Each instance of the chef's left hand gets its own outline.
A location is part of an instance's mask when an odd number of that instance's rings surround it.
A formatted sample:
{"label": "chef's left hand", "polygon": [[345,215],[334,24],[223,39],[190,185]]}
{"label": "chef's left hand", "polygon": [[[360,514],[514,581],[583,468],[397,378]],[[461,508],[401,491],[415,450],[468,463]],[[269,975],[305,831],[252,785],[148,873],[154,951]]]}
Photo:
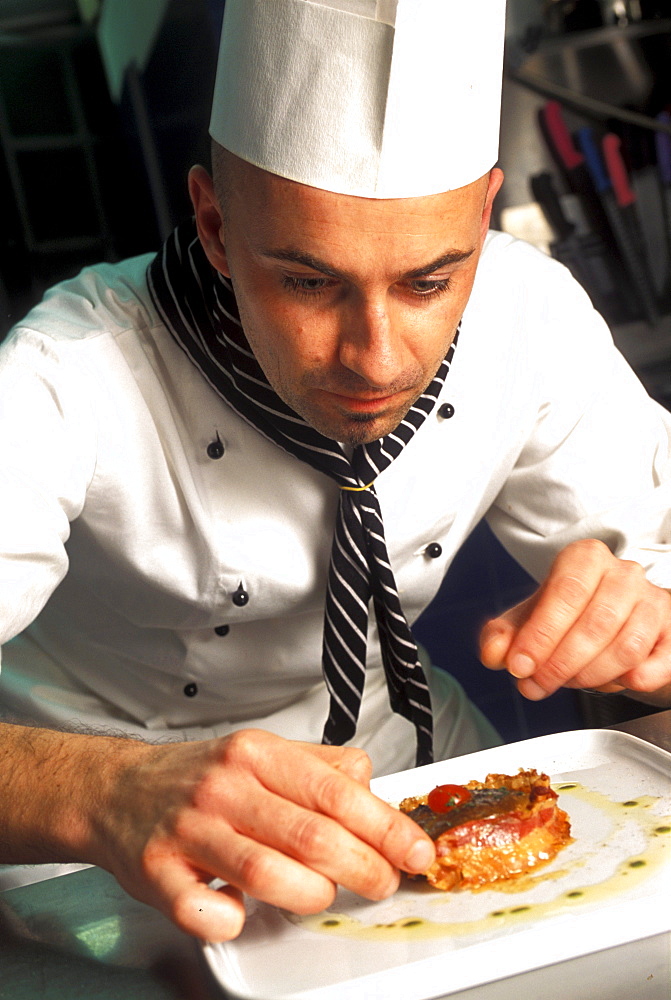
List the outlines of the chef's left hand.
{"label": "chef's left hand", "polygon": [[547,578],[536,594],[484,626],[480,639],[481,661],[491,669],[507,669],[518,681],[519,691],[530,700],[539,700],[563,687],[596,689],[609,692],[627,689],[636,693],[658,693],[650,701],[661,704],[671,699],[671,595],[648,581],[641,566],[634,562],[617,559],[601,541],[590,539],[572,543],[558,555]]}

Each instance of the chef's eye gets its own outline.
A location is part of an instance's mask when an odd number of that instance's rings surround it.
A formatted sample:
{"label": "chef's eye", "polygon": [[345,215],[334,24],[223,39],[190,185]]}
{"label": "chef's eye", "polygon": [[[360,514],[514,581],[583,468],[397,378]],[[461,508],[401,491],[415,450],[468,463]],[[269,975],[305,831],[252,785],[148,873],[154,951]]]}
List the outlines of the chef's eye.
{"label": "chef's eye", "polygon": [[307,276],[283,275],[282,279],[282,283],[284,287],[300,295],[309,296],[317,296],[322,293],[333,283],[333,279],[328,277],[316,276]]}
{"label": "chef's eye", "polygon": [[450,286],[450,277],[440,279],[436,278],[422,278],[409,281],[409,287],[414,294],[423,298],[430,298],[441,294],[449,290]]}

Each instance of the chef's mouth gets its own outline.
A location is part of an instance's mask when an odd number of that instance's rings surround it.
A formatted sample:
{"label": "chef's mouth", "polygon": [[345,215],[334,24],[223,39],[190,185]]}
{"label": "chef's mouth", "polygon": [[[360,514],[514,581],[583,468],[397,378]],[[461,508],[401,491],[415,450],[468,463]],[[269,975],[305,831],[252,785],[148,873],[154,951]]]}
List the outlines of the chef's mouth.
{"label": "chef's mouth", "polygon": [[332,397],[335,401],[348,408],[362,411],[375,410],[386,407],[391,403],[399,401],[410,392],[408,387],[401,390],[395,390],[381,394],[352,394],[324,389],[325,394]]}

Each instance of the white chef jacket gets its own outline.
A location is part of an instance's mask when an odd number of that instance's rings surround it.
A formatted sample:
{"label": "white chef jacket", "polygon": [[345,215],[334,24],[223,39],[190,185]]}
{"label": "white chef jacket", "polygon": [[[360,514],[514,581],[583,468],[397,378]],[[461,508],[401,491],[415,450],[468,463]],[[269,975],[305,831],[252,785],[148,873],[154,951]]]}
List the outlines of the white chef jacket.
{"label": "white chef jacket", "polygon": [[[0,698],[13,715],[60,724],[106,725],[158,738],[205,737],[251,724],[318,743],[328,710],[320,663],[325,583],[338,497],[338,485],[268,441],[229,408],[174,342],[153,308],[146,284],[147,255],[116,265],[100,265],[53,289],[3,344],[0,362],[0,639],[4,646]],[[645,392],[614,347],[604,323],[564,267],[504,234],[489,234],[452,366],[435,409],[408,446],[376,482],[390,556],[404,609],[411,624],[435,595],[456,551],[484,514],[507,549],[540,580],[557,552],[575,537],[601,537],[619,555],[642,562],[654,582],[671,587],[670,418]],[[414,729],[389,709],[375,630],[371,624],[368,677],[356,743],[372,752],[377,772],[411,765],[414,755]],[[445,673],[431,675],[439,755],[468,752],[495,739]],[[206,448],[218,436],[225,448],[223,458],[211,459]],[[242,608],[231,599],[241,585],[250,597]],[[426,555],[433,541],[443,548],[439,559]]]}

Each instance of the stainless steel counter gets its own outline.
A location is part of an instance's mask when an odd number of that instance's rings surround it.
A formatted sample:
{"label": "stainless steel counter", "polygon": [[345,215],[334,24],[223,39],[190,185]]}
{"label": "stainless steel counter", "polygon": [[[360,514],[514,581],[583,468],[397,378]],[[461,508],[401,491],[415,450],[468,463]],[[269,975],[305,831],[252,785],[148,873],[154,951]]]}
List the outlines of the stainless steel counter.
{"label": "stainless steel counter", "polygon": [[671,710],[666,710],[646,717],[615,725],[610,728],[631,734],[656,745],[671,753]]}
{"label": "stainless steel counter", "polygon": [[[221,1000],[223,993],[211,978],[196,941],[180,933],[164,916],[129,897],[110,875],[100,869],[92,868],[0,893],[0,1000],[211,1000]],[[671,1000],[671,935],[666,934],[452,995],[451,1000],[519,1000],[519,996],[557,1000]],[[667,711],[613,727],[630,733],[671,751],[671,711]]]}
{"label": "stainless steel counter", "polygon": [[198,942],[181,933],[161,914],[129,897],[109,874],[95,867],[0,893],[0,999],[5,1000],[193,1000],[221,1000],[222,992],[213,984],[201,959]]}

